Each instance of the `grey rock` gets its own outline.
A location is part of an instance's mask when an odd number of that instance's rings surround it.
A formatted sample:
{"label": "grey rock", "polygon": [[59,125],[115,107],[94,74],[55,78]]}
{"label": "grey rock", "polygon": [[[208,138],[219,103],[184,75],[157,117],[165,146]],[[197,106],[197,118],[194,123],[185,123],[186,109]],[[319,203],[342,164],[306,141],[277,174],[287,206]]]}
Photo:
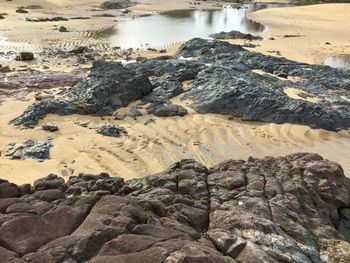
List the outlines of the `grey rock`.
{"label": "grey rock", "polygon": [[148,108],[148,112],[156,116],[161,117],[181,116],[185,116],[188,112],[183,106],[169,103],[165,103],[163,104],[153,104]]}
{"label": "grey rock", "polygon": [[128,0],[106,0],[108,1],[104,1],[100,6],[100,8],[105,9],[123,9],[134,5],[134,3]]}
{"label": "grey rock", "polygon": [[243,32],[232,30],[234,31],[227,32],[223,32],[212,34],[209,36],[215,39],[238,39],[255,40],[262,40],[263,38],[259,36],[255,36],[250,34],[241,33]]}
{"label": "grey rock", "polygon": [[105,136],[115,137],[119,137],[128,133],[126,131],[124,128],[116,126],[117,125],[109,124],[105,124],[96,130],[97,134],[98,133]]}
{"label": "grey rock", "polygon": [[43,130],[49,131],[51,132],[58,131],[59,128],[58,128],[57,124],[53,122],[51,122],[43,124],[42,129],[43,127]]}
{"label": "grey rock", "polygon": [[24,143],[24,144],[14,149],[14,151],[6,155],[11,156],[12,159],[22,159],[31,158],[35,159],[39,161],[42,161],[50,158],[50,149],[52,146],[52,142],[51,144],[52,139],[47,139],[45,140],[29,140],[25,142]]}
{"label": "grey rock", "polygon": [[56,99],[46,99],[35,103],[31,106],[20,116],[9,123],[16,125],[23,125],[27,127],[32,127],[37,124],[40,119],[44,117],[47,113],[55,113],[61,115],[67,115],[76,113],[82,114],[110,115],[118,108],[126,106],[131,102],[144,97],[152,91],[152,87],[147,77],[134,70],[128,70],[120,62],[112,62],[112,64],[102,61],[96,61],[94,64],[90,74],[87,78],[69,90],[62,92],[60,96]]}

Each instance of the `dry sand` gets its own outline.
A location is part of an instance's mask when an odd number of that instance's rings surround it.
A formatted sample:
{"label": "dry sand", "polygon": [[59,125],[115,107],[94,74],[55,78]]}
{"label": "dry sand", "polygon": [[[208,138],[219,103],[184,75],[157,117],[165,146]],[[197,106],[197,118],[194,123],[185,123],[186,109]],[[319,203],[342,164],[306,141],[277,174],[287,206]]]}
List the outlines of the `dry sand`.
{"label": "dry sand", "polygon": [[[275,156],[285,155],[294,152],[315,152],[331,160],[339,162],[343,167],[347,175],[350,175],[350,132],[346,131],[336,133],[322,130],[314,130],[304,126],[286,124],[282,125],[245,122],[237,120],[230,120],[227,116],[223,116],[211,114],[201,115],[188,108],[189,114],[184,117],[176,117],[160,118],[152,116],[143,116],[135,120],[128,118],[122,121],[116,121],[111,117],[107,117],[103,120],[99,117],[75,115],[62,117],[55,115],[49,115],[34,129],[27,129],[23,130],[7,124],[9,120],[19,115],[33,101],[31,93],[29,101],[20,102],[9,100],[0,105],[0,150],[2,154],[0,161],[1,178],[17,183],[29,183],[52,172],[61,175],[62,171],[66,170],[76,174],[81,172],[90,173],[107,172],[114,176],[119,176],[128,179],[155,173],[161,171],[174,162],[183,158],[193,158],[209,166],[227,159],[246,159],[250,156],[261,157],[268,155]],[[29,139],[41,139],[53,136],[53,148],[51,148],[51,159],[41,162],[32,159],[22,160],[12,160],[5,155],[6,145],[12,142],[20,144]],[[106,122],[117,124],[127,129],[129,135],[117,138],[106,137],[95,133],[95,129]],[[61,129],[57,132],[52,133],[41,130],[41,124],[50,121],[56,122]],[[91,122],[87,129],[77,123]],[[143,125],[150,118],[154,119],[155,123]],[[117,111],[122,114],[128,108]],[[179,102],[178,98],[174,98],[174,102]]]}
{"label": "dry sand", "polygon": [[[343,4],[326,4],[295,7],[265,9],[248,14],[250,18],[267,26],[267,30],[260,34],[266,39],[262,41],[254,41],[259,47],[252,49],[270,55],[276,55],[276,50],[282,56],[292,60],[314,64],[323,64],[325,59],[329,56],[341,54],[350,54],[350,3]],[[291,37],[285,38],[284,35],[301,35],[298,37]],[[272,36],[275,40],[269,40]]]}

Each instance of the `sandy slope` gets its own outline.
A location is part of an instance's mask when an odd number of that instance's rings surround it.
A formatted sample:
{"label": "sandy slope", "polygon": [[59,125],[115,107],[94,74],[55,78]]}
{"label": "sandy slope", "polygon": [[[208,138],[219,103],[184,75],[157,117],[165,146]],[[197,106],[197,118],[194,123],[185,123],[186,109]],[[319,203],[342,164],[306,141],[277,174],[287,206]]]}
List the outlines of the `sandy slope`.
{"label": "sandy slope", "polygon": [[[344,168],[347,175],[350,175],[350,162],[348,156],[350,156],[350,132],[337,133],[320,130],[313,130],[307,127],[287,124],[283,125],[255,123],[232,120],[225,116],[211,114],[201,115],[190,110],[190,114],[184,117],[160,118],[152,116],[141,117],[136,121],[130,118],[118,122],[107,116],[103,121],[100,117],[83,116],[77,115],[64,117],[50,115],[40,122],[55,121],[61,129],[57,132],[51,133],[43,131],[40,124],[34,129],[23,130],[6,124],[9,120],[20,114],[33,100],[29,101],[21,102],[9,100],[0,105],[0,150],[2,154],[0,161],[1,178],[8,179],[16,183],[24,183],[31,182],[51,172],[60,174],[66,169],[76,174],[80,172],[89,172],[94,173],[106,171],[112,175],[127,178],[133,178],[161,171],[175,161],[184,158],[193,158],[209,166],[213,165],[226,159],[245,159],[251,156],[261,157],[267,155],[278,156],[302,151],[315,152],[340,163]],[[11,142],[21,143],[27,139],[46,138],[51,136],[54,138],[51,153],[51,159],[40,163],[34,160],[10,160],[5,154],[6,145]],[[128,136],[117,138],[106,137],[96,134],[95,128],[106,122],[114,123],[127,128]],[[89,128],[80,127],[77,123],[82,123],[90,121]],[[151,117],[156,121],[148,125],[143,123]],[[123,113],[123,109],[118,112]]]}
{"label": "sandy slope", "polygon": [[[267,26],[267,30],[261,34],[266,39],[263,41],[255,41],[260,46],[254,49],[266,54],[274,55],[274,51],[279,51],[281,55],[290,59],[303,62],[322,64],[327,56],[345,53],[350,54],[350,4],[329,4],[315,5],[296,7],[266,9],[249,14],[250,18]],[[294,37],[284,38],[283,35],[300,35],[300,37]],[[276,40],[269,40],[270,36]],[[327,41],[331,44],[326,44]]]}

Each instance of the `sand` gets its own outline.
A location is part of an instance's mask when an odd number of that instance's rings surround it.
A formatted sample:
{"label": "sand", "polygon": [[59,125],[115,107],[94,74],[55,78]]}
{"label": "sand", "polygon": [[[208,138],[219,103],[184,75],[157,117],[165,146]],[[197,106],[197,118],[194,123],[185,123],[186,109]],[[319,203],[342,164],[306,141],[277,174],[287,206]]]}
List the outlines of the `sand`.
{"label": "sand", "polygon": [[[193,158],[208,166],[212,166],[227,159],[246,159],[250,156],[261,157],[268,155],[273,156],[285,155],[294,152],[315,152],[333,161],[339,162],[343,167],[347,175],[350,175],[350,132],[344,131],[336,133],[323,130],[314,130],[305,126],[286,124],[280,125],[249,122],[244,122],[224,116],[212,114],[199,114],[188,108],[189,114],[184,117],[175,117],[161,118],[153,116],[143,116],[135,120],[128,118],[122,121],[117,121],[110,117],[105,118],[79,115],[65,116],[49,115],[34,129],[21,129],[7,124],[9,120],[17,116],[29,105],[33,102],[33,94],[29,94],[28,101],[18,101],[9,99],[0,105],[0,164],[1,178],[9,180],[18,184],[29,183],[50,173],[55,173],[59,175],[70,174],[107,172],[114,176],[119,176],[127,179],[139,177],[159,172],[166,168],[174,162],[183,158]],[[52,137],[54,146],[51,150],[51,159],[40,162],[32,159],[20,160],[12,160],[6,155],[6,144],[13,142],[19,144],[28,139],[42,139]],[[104,123],[112,123],[122,126],[128,131],[128,135],[117,138],[108,137],[97,134],[95,129]],[[55,121],[60,128],[58,132],[53,133],[42,130],[41,125],[49,121]],[[88,128],[84,128],[77,123],[89,122]],[[150,118],[154,119],[154,123],[143,125]],[[126,112],[130,107],[117,111],[121,113]],[[179,98],[175,98],[173,102],[179,102]],[[181,103],[186,106],[186,102]]]}
{"label": "sand", "polygon": [[[264,32],[260,34],[265,40],[252,42],[260,46],[252,50],[261,52],[265,54],[274,55],[279,51],[281,56],[292,60],[314,64],[323,64],[325,59],[330,56],[342,54],[350,54],[350,3],[343,4],[327,4],[280,8],[266,9],[251,13],[247,16],[255,21],[263,24],[268,28]],[[291,37],[285,38],[284,35],[299,35],[299,37]],[[272,36],[275,40],[269,40]]]}

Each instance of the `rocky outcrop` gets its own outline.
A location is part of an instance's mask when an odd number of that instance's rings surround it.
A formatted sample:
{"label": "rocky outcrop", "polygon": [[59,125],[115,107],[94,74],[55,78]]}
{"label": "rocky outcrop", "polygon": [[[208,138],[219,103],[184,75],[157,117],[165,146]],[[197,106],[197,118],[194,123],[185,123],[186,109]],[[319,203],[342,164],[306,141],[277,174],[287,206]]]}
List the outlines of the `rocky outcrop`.
{"label": "rocky outcrop", "polygon": [[67,115],[75,113],[84,114],[90,114],[103,115],[112,114],[114,110],[127,105],[131,102],[141,98],[149,94],[152,89],[151,84],[146,76],[136,71],[126,69],[121,63],[117,62],[107,63],[102,61],[94,62],[94,64],[88,77],[69,90],[63,93],[57,98],[43,100],[32,105],[19,117],[10,122],[15,125],[23,124],[28,127],[34,126],[42,118],[49,113],[55,113],[61,115]]}
{"label": "rocky outcrop", "polygon": [[[192,101],[191,107],[200,113],[213,113],[229,115],[240,117],[244,120],[278,123],[291,123],[307,125],[313,128],[321,128],[329,130],[350,128],[350,71],[335,69],[325,66],[293,62],[284,58],[273,57],[249,51],[238,45],[233,45],[223,42],[198,39],[193,39],[183,45],[176,56],[142,60],[124,66],[120,63],[99,61],[94,64],[90,76],[69,90],[54,99],[48,100],[33,104],[22,115],[10,122],[17,125],[33,126],[48,113],[53,113],[64,115],[75,113],[84,114],[110,114],[115,110],[135,100],[139,99],[159,105],[168,104],[170,99],[181,94],[183,99],[188,99]],[[300,95],[292,97],[286,91],[287,87],[300,91]],[[185,88],[183,81],[191,81]]]}
{"label": "rocky outcrop", "polygon": [[[5,262],[126,262],[130,263],[147,262],[214,262],[218,263],[289,262],[331,262],[335,259],[347,259],[349,250],[350,216],[350,179],[345,177],[340,166],[317,155],[304,153],[285,157],[226,161],[210,169],[192,160],[182,160],[160,174],[127,181],[104,174],[96,176],[85,174],[71,177],[67,182],[54,175],[36,181],[32,187],[11,184],[4,180],[0,180],[0,258]],[[333,259],[330,250],[338,252]]]}

